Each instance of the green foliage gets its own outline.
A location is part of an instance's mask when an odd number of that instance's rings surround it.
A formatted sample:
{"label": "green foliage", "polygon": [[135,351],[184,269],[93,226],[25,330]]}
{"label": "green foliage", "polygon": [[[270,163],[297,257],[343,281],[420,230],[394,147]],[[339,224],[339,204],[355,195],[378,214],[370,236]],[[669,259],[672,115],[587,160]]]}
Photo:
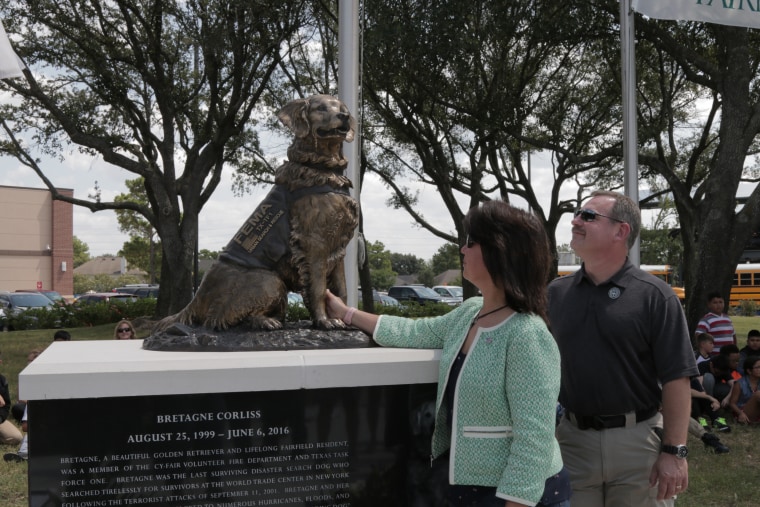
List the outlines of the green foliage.
{"label": "green foliage", "polygon": [[310,320],[310,316],[308,311],[304,305],[300,304],[289,304],[287,310],[285,321],[288,322],[298,322],[304,320]]}
{"label": "green foliage", "polygon": [[422,259],[412,254],[391,253],[391,264],[392,270],[396,272],[399,275],[412,275],[418,273],[425,265],[425,260]]}
{"label": "green foliage", "polygon": [[73,262],[75,268],[80,266],[86,262],[90,260],[89,246],[75,236],[73,236]]}
{"label": "green foliage", "polygon": [[430,287],[434,285],[434,276],[439,273],[433,271],[427,264],[418,274],[416,282],[425,285],[426,287]]}
{"label": "green foliage", "polygon": [[370,276],[373,288],[380,290],[386,290],[395,283],[397,274],[392,268],[391,253],[385,249],[384,245],[381,241],[373,242],[366,241],[368,262],[370,267]]}
{"label": "green foliage", "polygon": [[110,292],[115,288],[131,284],[146,283],[143,278],[135,275],[120,275],[116,277],[104,274],[96,275],[88,275],[74,274],[73,280],[74,294],[83,294],[87,292]]}
{"label": "green foliage", "polygon": [[756,301],[752,300],[742,300],[739,306],[738,311],[740,316],[751,317],[757,315],[758,310],[760,310],[760,307]]}
{"label": "green foliage", "polygon": [[433,273],[438,274],[442,273],[445,271],[455,269],[460,269],[461,265],[460,247],[453,243],[444,243],[433,256],[431,260],[431,266]]}
{"label": "green foliage", "polygon": [[[155,240],[156,232],[151,223],[138,212],[130,209],[115,209],[120,231],[129,235],[130,239],[124,243],[119,255],[124,257],[127,261],[129,266],[140,269],[147,272],[152,283],[154,283],[159,279],[162,256],[161,243]],[[141,177],[124,182],[130,193],[117,195],[113,201],[119,203],[131,203],[141,207],[148,208],[149,202],[146,192],[145,179]]]}
{"label": "green foliage", "polygon": [[124,243],[118,254],[126,259],[127,265],[131,268],[137,268],[148,273],[148,277],[151,283],[160,283],[160,269],[162,257],[162,250],[160,242],[157,243],[153,241],[153,236],[147,238],[136,236],[132,236],[129,240]]}
{"label": "green foliage", "polygon": [[156,304],[156,298],[140,298],[133,302],[102,302],[95,304],[85,304],[81,305],[73,304],[59,305],[48,310],[44,309],[29,309],[7,318],[3,327],[17,331],[36,329],[50,329],[72,327],[95,326],[108,323],[115,323],[122,319],[127,319],[131,320],[138,317],[151,317],[155,314]]}

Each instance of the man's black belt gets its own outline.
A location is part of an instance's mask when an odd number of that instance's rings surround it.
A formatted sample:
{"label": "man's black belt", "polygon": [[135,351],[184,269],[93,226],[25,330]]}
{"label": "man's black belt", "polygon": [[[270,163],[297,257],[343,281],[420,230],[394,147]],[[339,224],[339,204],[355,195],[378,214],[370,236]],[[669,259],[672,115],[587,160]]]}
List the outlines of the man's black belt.
{"label": "man's black belt", "polygon": [[637,423],[651,418],[659,411],[659,407],[656,407],[627,413],[614,415],[579,415],[566,410],[566,417],[581,430],[593,429],[599,431],[599,430],[632,426]]}

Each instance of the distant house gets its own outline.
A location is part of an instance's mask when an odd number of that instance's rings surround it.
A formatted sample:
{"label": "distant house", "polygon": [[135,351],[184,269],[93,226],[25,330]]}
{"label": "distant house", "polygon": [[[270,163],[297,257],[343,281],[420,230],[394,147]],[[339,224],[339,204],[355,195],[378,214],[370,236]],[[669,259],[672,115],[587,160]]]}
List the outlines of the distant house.
{"label": "distant house", "polygon": [[416,273],[411,275],[398,275],[394,284],[396,286],[411,285],[417,283],[418,276]]}
{"label": "distant house", "polygon": [[74,273],[78,275],[92,276],[99,275],[107,275],[115,277],[122,275],[147,276],[146,272],[139,269],[135,269],[129,270],[127,266],[127,262],[124,257],[112,256],[99,256],[88,261],[74,269]]}
{"label": "distant house", "polygon": [[442,285],[457,285],[461,284],[462,274],[459,269],[452,269],[444,272],[434,277],[433,282],[433,286]]}

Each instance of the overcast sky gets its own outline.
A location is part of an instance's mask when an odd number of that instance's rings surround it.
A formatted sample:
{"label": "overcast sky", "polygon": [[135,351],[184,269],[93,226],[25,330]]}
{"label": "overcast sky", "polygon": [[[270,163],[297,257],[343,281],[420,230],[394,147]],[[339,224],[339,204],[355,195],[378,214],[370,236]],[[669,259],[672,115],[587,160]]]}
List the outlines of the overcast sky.
{"label": "overcast sky", "polygon": [[[412,254],[428,261],[443,244],[443,240],[414,225],[406,211],[389,209],[385,204],[391,193],[375,176],[369,175],[361,194],[365,233],[369,242],[381,241],[390,252]],[[262,187],[244,197],[235,197],[231,190],[232,170],[226,170],[217,191],[203,209],[199,219],[199,248],[217,251],[223,248],[270,189]],[[124,181],[135,178],[134,174],[111,166],[101,160],[74,153],[67,155],[64,161],[44,161],[42,166],[46,174],[58,188],[73,189],[76,198],[85,199],[94,192],[96,180],[100,189],[103,201],[111,201],[116,195],[127,192]],[[74,235],[88,245],[92,256],[118,253],[127,237],[119,232],[114,211],[102,211],[94,213],[82,207],[74,206]],[[44,184],[31,169],[8,157],[0,158],[0,185],[44,188]],[[454,231],[452,220],[434,188],[420,186],[420,201],[426,219],[446,231]],[[534,161],[532,171],[534,187],[551,189],[551,170]],[[558,244],[569,243],[569,216],[557,232]],[[464,196],[460,202],[466,203]]]}

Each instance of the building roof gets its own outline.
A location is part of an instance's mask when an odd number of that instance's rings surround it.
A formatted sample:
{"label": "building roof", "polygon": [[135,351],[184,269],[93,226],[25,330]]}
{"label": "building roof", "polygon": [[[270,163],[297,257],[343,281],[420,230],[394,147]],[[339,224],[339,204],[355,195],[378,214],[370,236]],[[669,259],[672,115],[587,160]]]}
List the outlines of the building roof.
{"label": "building roof", "polygon": [[434,285],[451,285],[455,282],[461,282],[462,275],[460,269],[451,269],[444,272],[440,274],[435,276],[433,280]]}
{"label": "building roof", "polygon": [[145,275],[143,271],[138,269],[130,270],[127,269],[127,263],[126,258],[114,256],[99,256],[88,261],[73,270],[75,274],[86,275],[121,275],[126,274]]}

